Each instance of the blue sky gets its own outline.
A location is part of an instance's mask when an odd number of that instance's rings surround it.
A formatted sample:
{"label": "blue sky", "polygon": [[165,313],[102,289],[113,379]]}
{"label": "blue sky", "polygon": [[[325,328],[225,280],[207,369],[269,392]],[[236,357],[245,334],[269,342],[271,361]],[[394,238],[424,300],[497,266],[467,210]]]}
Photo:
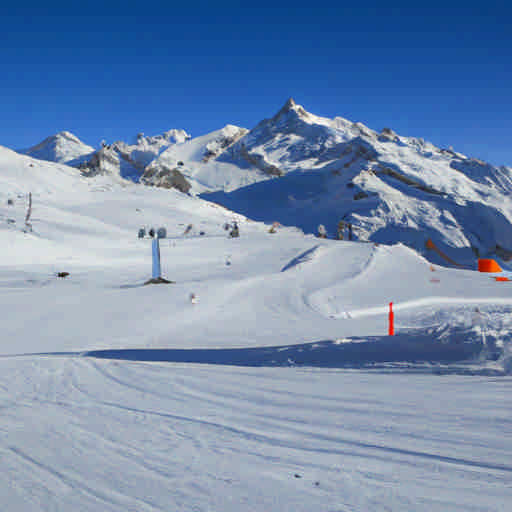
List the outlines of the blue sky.
{"label": "blue sky", "polygon": [[99,2],[61,2],[49,1],[13,7],[9,1],[0,6],[0,144],[14,148],[28,147],[59,131],[69,130],[94,147],[101,141],[129,140],[137,133],[156,134],[172,128],[183,128],[196,137],[230,123],[251,128],[264,118],[272,116],[290,96],[312,113],[329,117],[341,116],[378,130],[387,125],[400,134],[421,137],[443,147],[453,146],[458,151],[498,164],[512,165],[512,35],[509,29],[512,9],[507,2],[428,2],[416,7],[414,2],[366,2],[355,8],[354,3],[315,1],[306,6],[296,2],[262,2],[240,6],[240,2],[205,2],[198,0],[192,3],[109,1],[104,5]]}

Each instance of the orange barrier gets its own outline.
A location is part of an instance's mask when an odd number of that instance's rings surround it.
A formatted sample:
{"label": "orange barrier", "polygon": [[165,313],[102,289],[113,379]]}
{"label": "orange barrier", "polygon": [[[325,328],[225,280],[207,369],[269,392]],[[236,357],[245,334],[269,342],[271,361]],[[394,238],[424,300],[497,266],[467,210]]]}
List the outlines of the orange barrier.
{"label": "orange barrier", "polygon": [[496,282],[497,281],[503,282],[507,281],[511,281],[510,280],[508,277],[504,277],[499,276],[495,277]]}
{"label": "orange barrier", "polygon": [[494,273],[498,272],[502,272],[502,269],[494,259],[479,259],[478,262],[478,271],[481,272]]}

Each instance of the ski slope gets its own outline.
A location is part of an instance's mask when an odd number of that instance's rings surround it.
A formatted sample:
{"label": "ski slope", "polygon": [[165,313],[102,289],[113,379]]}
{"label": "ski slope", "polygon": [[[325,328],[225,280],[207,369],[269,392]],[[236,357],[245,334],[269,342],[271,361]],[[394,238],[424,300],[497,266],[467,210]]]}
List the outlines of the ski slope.
{"label": "ski slope", "polygon": [[214,510],[218,511],[411,510],[506,511],[511,497],[510,379],[330,371],[293,368],[246,368],[153,363],[128,363],[69,357],[0,359],[0,405],[2,409],[2,430],[0,436],[0,504],[4,510],[84,510],[123,511]]}
{"label": "ski slope", "polygon": [[[0,507],[4,510],[100,510],[339,511],[352,510],[505,511],[512,497],[511,375],[512,286],[475,271],[435,267],[406,246],[317,239],[294,228],[279,228],[271,235],[269,226],[178,191],[143,187],[102,175],[87,179],[68,166],[35,160],[0,147],[0,352]],[[151,273],[151,241],[136,236],[140,227],[167,227],[168,238],[161,240],[162,273],[175,284],[144,286]],[[387,337],[388,302],[394,302],[396,337]],[[33,195],[32,232],[24,227],[28,191]],[[241,237],[231,240],[223,225],[237,221]]]}

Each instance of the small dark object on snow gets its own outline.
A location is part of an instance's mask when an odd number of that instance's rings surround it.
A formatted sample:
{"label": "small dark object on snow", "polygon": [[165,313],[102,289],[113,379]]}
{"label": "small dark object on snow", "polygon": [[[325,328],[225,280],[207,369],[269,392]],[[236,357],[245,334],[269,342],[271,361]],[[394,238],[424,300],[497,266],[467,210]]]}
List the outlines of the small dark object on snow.
{"label": "small dark object on snow", "polygon": [[183,234],[186,235],[193,229],[193,225],[192,224],[188,224]]}
{"label": "small dark object on snow", "polygon": [[140,228],[138,232],[138,238],[141,239],[145,237],[146,233],[145,228]]}
{"label": "small dark object on snow", "polygon": [[295,478],[302,478],[302,476],[300,474],[296,473],[294,475]]}
{"label": "small dark object on snow", "polygon": [[200,231],[199,235],[202,236],[206,235],[205,234],[205,232],[204,231]]}
{"label": "small dark object on snow", "polygon": [[178,161],[177,164],[179,166],[183,166],[184,164],[184,162],[182,161]]}
{"label": "small dark object on snow", "polygon": [[317,480],[315,483],[315,486],[319,486],[320,484],[319,480],[318,482]]}
{"label": "small dark object on snow", "polygon": [[236,221],[233,225],[233,227],[230,233],[230,237],[233,238],[235,237],[239,237],[239,229],[237,224]]}
{"label": "small dark object on snow", "polygon": [[157,238],[162,239],[166,238],[167,236],[167,232],[165,227],[159,227],[157,231]]}
{"label": "small dark object on snow", "polygon": [[155,234],[155,232],[154,228],[152,228],[148,231],[150,232],[148,233],[151,238],[154,238]]}
{"label": "small dark object on snow", "polygon": [[14,203],[13,199],[8,199],[7,204],[9,205],[13,205]]}
{"label": "small dark object on snow", "polygon": [[224,230],[227,231],[229,230],[231,226],[230,225],[229,223],[225,223],[224,226]]}
{"label": "small dark object on snow", "polygon": [[62,278],[67,278],[65,277],[69,276],[69,272],[58,272],[57,275],[57,277]]}

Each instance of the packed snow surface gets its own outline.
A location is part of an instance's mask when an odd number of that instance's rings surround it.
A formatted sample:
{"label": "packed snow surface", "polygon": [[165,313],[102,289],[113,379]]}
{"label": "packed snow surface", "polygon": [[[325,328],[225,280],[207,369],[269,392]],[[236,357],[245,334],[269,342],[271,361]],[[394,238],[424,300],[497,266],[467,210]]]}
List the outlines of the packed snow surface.
{"label": "packed snow surface", "polygon": [[[273,511],[418,510],[505,511],[512,498],[511,376],[512,286],[472,270],[457,270],[433,265],[406,246],[317,239],[294,228],[271,227],[201,199],[171,190],[144,187],[107,176],[83,177],[77,169],[21,156],[0,146],[0,334],[0,507],[4,510],[128,510]],[[151,275],[151,240],[136,237],[141,228],[167,228],[167,237],[160,241],[163,276],[175,283],[144,286]],[[387,337],[389,302],[394,302],[396,337]],[[32,192],[31,228],[25,225],[28,192]],[[226,225],[239,225],[240,237],[231,239]]]}

